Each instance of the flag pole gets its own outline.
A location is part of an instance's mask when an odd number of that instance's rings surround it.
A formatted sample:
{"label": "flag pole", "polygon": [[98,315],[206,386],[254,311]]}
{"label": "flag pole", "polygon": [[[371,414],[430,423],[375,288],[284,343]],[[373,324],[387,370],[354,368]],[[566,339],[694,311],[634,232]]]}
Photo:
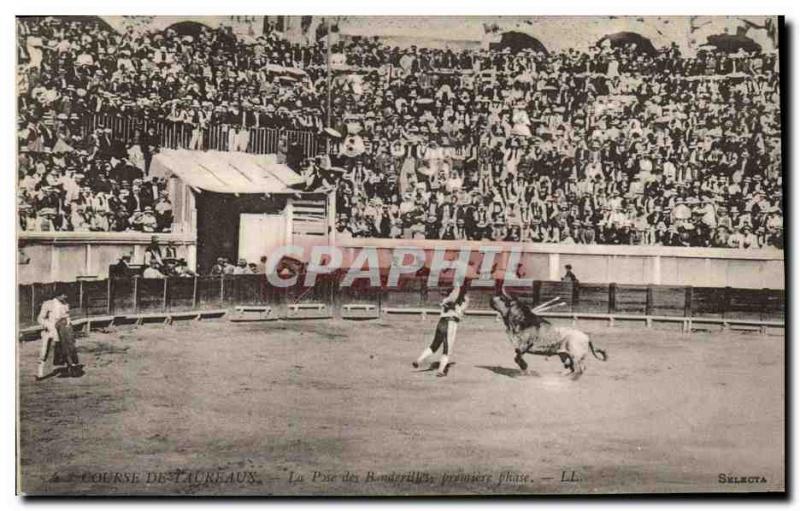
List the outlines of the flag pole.
{"label": "flag pole", "polygon": [[[326,47],[327,47],[326,58],[326,127],[330,128],[332,116],[331,111],[332,95],[331,90],[332,84],[331,67],[332,53],[331,30],[331,24],[327,17],[325,20],[327,28]],[[330,154],[331,146],[330,148],[331,142],[329,137],[326,137],[326,155]]]}
{"label": "flag pole", "polygon": [[331,34],[331,22],[326,18],[327,32],[326,42],[327,50],[326,66],[327,78],[327,100],[326,123],[326,127],[331,127],[331,86],[332,82],[331,71],[332,49]]}

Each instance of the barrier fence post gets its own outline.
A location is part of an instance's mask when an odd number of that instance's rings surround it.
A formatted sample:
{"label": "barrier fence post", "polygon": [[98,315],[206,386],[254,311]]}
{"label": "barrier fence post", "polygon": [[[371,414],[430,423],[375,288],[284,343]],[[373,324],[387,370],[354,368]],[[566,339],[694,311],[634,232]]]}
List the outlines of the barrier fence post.
{"label": "barrier fence post", "polygon": [[133,290],[132,292],[133,296],[133,305],[132,303],[134,313],[138,313],[138,284],[139,276],[138,275],[133,277]]}
{"label": "barrier fence post", "polygon": [[84,316],[87,315],[87,311],[84,310],[84,302],[83,285],[83,281],[81,280],[77,282],[79,286],[78,307],[79,309]]}
{"label": "barrier fence post", "polygon": [[162,303],[162,311],[166,311],[167,309],[167,303],[168,283],[169,279],[168,277],[164,277],[163,282]]}
{"label": "barrier fence post", "polygon": [[649,316],[652,315],[653,301],[653,293],[654,291],[652,286],[648,284],[646,291],[645,316]]}
{"label": "barrier fence post", "polygon": [[616,309],[616,299],[617,283],[609,283],[608,309],[608,313],[611,314],[615,313]]}
{"label": "barrier fence post", "polygon": [[685,298],[684,313],[684,317],[691,317],[693,314],[693,287],[688,285],[685,289]]}
{"label": "barrier fence post", "polygon": [[107,298],[106,311],[108,315],[110,315],[112,311],[112,278],[110,275],[107,281]]}
{"label": "barrier fence post", "polygon": [[538,305],[541,301],[541,288],[542,282],[536,279],[533,283],[533,302],[534,306]]}
{"label": "barrier fence post", "polygon": [[221,307],[224,303],[224,274],[220,274],[220,292],[219,297]]}
{"label": "barrier fence post", "polygon": [[35,284],[31,284],[31,319],[32,321],[36,321],[37,315],[35,308]]}
{"label": "barrier fence post", "polygon": [[192,310],[196,309],[197,299],[198,282],[198,278],[195,274],[193,281],[192,305]]}

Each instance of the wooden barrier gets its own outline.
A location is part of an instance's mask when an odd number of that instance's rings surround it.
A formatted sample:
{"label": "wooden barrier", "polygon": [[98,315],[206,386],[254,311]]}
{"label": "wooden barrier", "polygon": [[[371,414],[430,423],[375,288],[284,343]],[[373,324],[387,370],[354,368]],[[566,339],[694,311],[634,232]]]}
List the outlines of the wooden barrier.
{"label": "wooden barrier", "polygon": [[[324,304],[327,310],[313,317],[332,317],[333,308],[341,310],[344,305],[368,304],[385,313],[438,314],[439,303],[450,289],[445,287],[428,288],[425,277],[406,278],[395,288],[341,288],[338,276],[320,276],[312,288],[302,287],[302,276],[297,286],[286,288],[271,287],[264,275],[229,275],[190,278],[87,280],[18,286],[19,326],[33,325],[43,302],[62,292],[67,295],[74,319],[113,316],[115,325],[130,322],[134,314],[151,314],[142,321],[158,321],[164,314],[188,311],[218,310],[244,305],[280,307],[296,304]],[[617,318],[636,317],[653,318],[672,317],[697,319],[691,324],[697,328],[748,326],[742,321],[761,321],[769,327],[774,323],[782,324],[785,314],[785,294],[783,290],[666,286],[620,285],[613,283],[606,285],[551,281],[535,281],[528,287],[506,288],[506,292],[533,306],[559,297],[567,304],[553,312],[580,314],[587,318],[592,314],[606,314]],[[470,292],[471,310],[489,310],[489,301],[495,289],[475,287]],[[293,307],[294,315],[305,308]]]}
{"label": "wooden barrier", "polygon": [[193,278],[187,278],[173,277],[167,279],[166,310],[173,312],[189,310],[196,308],[196,299],[195,295],[197,286],[197,281]]}
{"label": "wooden barrier", "polygon": [[[565,321],[579,328],[582,323],[599,321],[612,328],[628,324],[641,328],[652,329],[661,324],[675,324],[686,334],[698,331],[720,331],[729,330],[758,332],[762,335],[785,335],[785,324],[781,321],[773,321],[700,317],[657,316],[601,313],[557,312],[545,312],[540,315],[554,322]],[[142,325],[148,323],[172,324],[176,321],[221,318],[230,313],[225,308],[208,310],[128,314],[112,316],[94,316],[73,320],[73,328],[89,333],[92,329],[105,328],[121,325]],[[440,312],[439,308],[386,307],[381,310],[374,306],[362,304],[344,305],[342,319],[378,319],[381,313],[388,315],[421,315],[423,320],[429,315],[437,317]],[[332,319],[333,315],[327,304],[298,303],[288,305],[285,319]],[[274,320],[271,307],[240,306],[235,308],[237,313],[255,312],[267,318],[257,321]],[[37,325],[19,329],[19,341],[30,341],[38,339],[43,328]],[[466,311],[466,316],[500,318],[494,310],[476,309]],[[345,316],[354,313],[353,317]]]}
{"label": "wooden barrier", "polygon": [[664,316],[684,316],[686,311],[686,290],[682,287],[658,286],[650,286],[651,294],[651,305],[650,314]]}
{"label": "wooden barrier", "polygon": [[642,315],[646,314],[647,302],[647,294],[648,286],[634,286],[630,285],[624,286],[615,285],[614,305],[613,309],[609,308],[609,313],[633,314]]}
{"label": "wooden barrier", "polygon": [[609,285],[591,284],[580,284],[577,287],[576,300],[573,307],[583,312],[607,312],[609,309]]}

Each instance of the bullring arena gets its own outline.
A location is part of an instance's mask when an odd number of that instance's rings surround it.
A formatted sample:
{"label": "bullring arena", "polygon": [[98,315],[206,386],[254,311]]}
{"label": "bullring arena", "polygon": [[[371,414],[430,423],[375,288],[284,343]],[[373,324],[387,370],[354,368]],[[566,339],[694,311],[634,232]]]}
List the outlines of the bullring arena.
{"label": "bullring arena", "polygon": [[[784,489],[784,337],[752,331],[697,326],[691,334],[666,322],[651,329],[587,318],[577,323],[610,355],[608,363],[589,358],[587,373],[576,382],[564,377],[557,358],[530,357],[532,375],[521,376],[501,323],[490,315],[468,316],[462,324],[452,370],[447,378],[436,378],[430,368],[413,369],[410,363],[431,336],[435,320],[432,316],[383,314],[378,320],[350,321],[338,318],[235,323],[222,317],[161,324],[161,316],[143,314],[143,325],[102,326],[79,339],[79,351],[88,373],[82,378],[52,378],[36,383],[34,379],[39,343],[20,343],[20,452],[26,494],[240,494],[267,495],[601,493],[760,491]],[[570,323],[569,318],[553,317],[557,324]]]}
{"label": "bullring arena", "polygon": [[[510,17],[219,16],[22,16],[17,18],[17,426],[18,492],[28,495],[472,495],[745,492],[785,492],[785,289],[782,124],[783,18],[774,16]],[[588,358],[581,378],[567,377],[559,357],[528,356],[524,374],[508,338],[539,339],[536,316],[518,330],[489,306],[498,291],[506,292],[554,324],[583,330],[609,359]],[[433,339],[453,364],[439,376],[436,357],[411,365]],[[462,268],[469,274],[469,307],[453,284]]]}

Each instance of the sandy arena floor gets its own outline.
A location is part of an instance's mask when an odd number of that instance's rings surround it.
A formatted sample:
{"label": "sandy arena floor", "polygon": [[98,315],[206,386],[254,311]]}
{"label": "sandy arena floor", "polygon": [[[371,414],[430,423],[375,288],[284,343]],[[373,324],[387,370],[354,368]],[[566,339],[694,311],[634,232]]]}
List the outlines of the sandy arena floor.
{"label": "sandy arena floor", "polygon": [[[578,382],[566,379],[557,358],[527,357],[537,375],[521,376],[500,324],[491,319],[469,318],[462,323],[450,376],[436,379],[434,371],[414,370],[410,364],[430,339],[436,319],[392,318],[375,322],[316,321],[234,324],[224,320],[163,326],[127,327],[77,340],[87,372],[83,379],[55,378],[34,382],[38,342],[19,345],[21,490],[29,494],[390,494],[394,495],[465,494],[771,491],[784,489],[784,338],[738,333],[681,335],[673,332],[598,328],[589,330],[595,345],[609,350],[609,362],[588,358],[586,374]],[[730,477],[752,482],[720,483]]]}

